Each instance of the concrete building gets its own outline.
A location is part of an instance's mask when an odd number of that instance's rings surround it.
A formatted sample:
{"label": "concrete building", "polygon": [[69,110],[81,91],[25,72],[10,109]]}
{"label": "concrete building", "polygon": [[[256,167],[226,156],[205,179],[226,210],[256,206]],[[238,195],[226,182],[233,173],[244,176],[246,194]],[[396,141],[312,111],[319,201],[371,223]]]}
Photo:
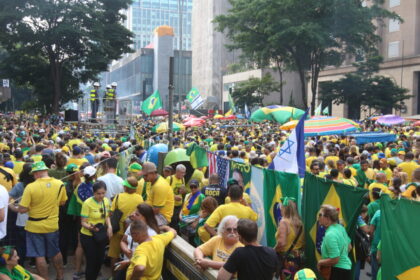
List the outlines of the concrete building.
{"label": "concrete building", "polygon": [[224,47],[228,42],[227,38],[222,33],[215,31],[215,25],[212,21],[218,15],[226,13],[230,6],[228,0],[194,0],[192,12],[192,47],[193,57],[192,66],[194,70],[192,76],[192,85],[201,93],[203,97],[207,98],[208,107],[215,107],[222,108],[222,77],[228,65],[237,61],[239,56],[237,51],[230,52]]}
{"label": "concrete building", "polygon": [[[124,12],[127,18],[125,22],[125,27],[134,33],[134,49],[141,49],[153,42],[153,31],[156,27],[164,25],[172,26],[174,28],[175,36],[173,42],[174,49],[191,50],[191,22],[192,0],[133,0],[133,1],[129,8]],[[180,39],[182,36],[182,46]]]}
{"label": "concrete building", "polygon": [[[278,71],[268,68],[263,69],[257,69],[226,75],[223,76],[223,98],[224,104],[228,101],[227,96],[229,92],[229,88],[235,87],[240,83],[246,81],[251,78],[261,78],[267,74],[271,75],[275,81],[280,82]],[[299,77],[295,72],[283,72],[283,105],[288,105],[296,107],[303,107],[301,96],[301,89]],[[280,104],[280,94],[277,92],[273,92],[273,93],[263,98],[263,104],[266,105],[276,104],[276,105]],[[249,104],[250,107],[253,104]]]}
{"label": "concrete building", "polygon": [[110,66],[109,71],[102,74],[100,83],[103,91],[106,85],[117,81],[117,99],[125,99],[129,98],[135,101],[136,106],[156,90],[159,90],[163,102],[164,108],[167,108],[168,100],[169,72],[169,57],[174,56],[174,105],[180,100],[185,100],[186,93],[191,89],[191,51],[182,51],[174,50],[173,45],[174,32],[172,28],[168,26],[161,26],[155,29],[153,44],[139,50],[131,54]]}
{"label": "concrete building", "polygon": [[[413,0],[386,0],[383,7],[400,15],[404,21],[403,23],[393,20],[385,20],[385,25],[378,28],[378,33],[382,39],[378,46],[379,51],[384,59],[384,63],[381,66],[378,74],[392,78],[396,84],[409,90],[408,94],[415,96],[405,101],[406,110],[399,111],[394,113],[405,116],[420,114],[420,20],[420,2]],[[328,68],[321,72],[319,78],[319,83],[326,81],[333,81],[342,78],[344,74],[356,70],[350,65],[355,60],[348,60],[340,68]],[[338,106],[332,105],[332,115],[347,117],[350,109],[345,105]],[[361,111],[361,117],[364,118],[368,112]],[[309,88],[308,101],[311,101],[311,93]]]}

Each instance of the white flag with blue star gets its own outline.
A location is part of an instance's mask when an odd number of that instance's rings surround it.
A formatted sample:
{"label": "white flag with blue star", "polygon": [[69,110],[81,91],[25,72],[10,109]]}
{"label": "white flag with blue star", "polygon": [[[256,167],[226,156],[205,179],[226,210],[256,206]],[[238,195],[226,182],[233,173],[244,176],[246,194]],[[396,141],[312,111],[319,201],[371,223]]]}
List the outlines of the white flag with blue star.
{"label": "white flag with blue star", "polygon": [[279,152],[273,160],[269,168],[279,171],[290,173],[298,174],[302,179],[305,174],[305,161],[304,138],[304,122],[308,114],[307,110],[299,121],[297,125],[288,138],[281,147]]}

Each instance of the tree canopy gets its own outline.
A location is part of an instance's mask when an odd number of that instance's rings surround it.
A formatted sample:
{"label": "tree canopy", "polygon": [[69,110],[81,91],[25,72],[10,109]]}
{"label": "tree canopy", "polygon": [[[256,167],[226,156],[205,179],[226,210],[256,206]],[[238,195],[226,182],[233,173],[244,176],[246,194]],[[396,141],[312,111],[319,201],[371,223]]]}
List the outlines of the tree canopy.
{"label": "tree canopy", "polygon": [[234,99],[236,106],[243,107],[246,103],[248,106],[255,105],[262,105],[263,98],[273,92],[278,92],[280,88],[280,83],[276,82],[269,73],[260,78],[262,79],[253,77],[245,81],[238,84],[234,89],[232,93],[232,98]]}
{"label": "tree canopy", "polygon": [[353,119],[360,119],[360,110],[362,106],[379,111],[384,114],[391,113],[393,109],[401,110],[404,106],[403,101],[413,96],[407,94],[408,89],[399,87],[391,78],[374,74],[379,71],[379,64],[383,61],[380,56],[375,55],[367,57],[366,61],[353,64],[357,68],[356,72],[346,74],[345,77],[337,81],[331,81],[320,83],[320,99],[324,102],[328,103],[332,102],[337,105],[343,104],[347,104],[349,111],[349,117]]}
{"label": "tree canopy", "polygon": [[127,8],[132,0],[88,0],[84,1],[46,0],[18,0],[14,1],[0,0],[0,45],[7,51],[7,55],[0,61],[0,75],[11,78],[18,84],[31,86],[40,106],[45,105],[49,112],[58,112],[60,105],[80,95],[79,85],[95,79],[100,72],[106,71],[109,63],[113,60],[119,59],[123,53],[131,52],[132,33],[121,24],[125,17],[120,10]]}
{"label": "tree canopy", "polygon": [[363,51],[367,52],[376,47],[379,37],[376,33],[377,26],[383,18],[393,18],[400,19],[397,15],[382,8],[383,0],[370,1],[371,5],[365,6],[362,0],[269,0],[230,0],[232,7],[227,14],[218,16],[215,20],[218,30],[225,32],[232,42],[228,47],[232,49],[241,49],[244,55],[250,59],[262,65],[284,63],[288,69],[297,71],[300,78],[303,103],[307,106],[307,80],[311,79],[312,98],[311,102],[312,112],[315,108],[315,102],[317,98],[318,78],[320,71],[329,65],[339,66],[348,54],[355,54]]}

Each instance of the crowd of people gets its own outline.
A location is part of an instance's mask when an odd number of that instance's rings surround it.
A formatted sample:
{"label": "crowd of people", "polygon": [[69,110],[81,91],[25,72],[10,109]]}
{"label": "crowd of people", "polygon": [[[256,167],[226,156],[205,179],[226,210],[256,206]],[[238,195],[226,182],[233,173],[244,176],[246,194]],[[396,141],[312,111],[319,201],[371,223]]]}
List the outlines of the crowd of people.
{"label": "crowd of people", "polygon": [[[12,115],[4,119],[0,135],[0,279],[49,279],[48,266],[54,266],[57,279],[64,279],[64,271],[70,255],[74,255],[73,279],[99,279],[106,263],[110,268],[113,279],[161,279],[165,247],[178,235],[194,246],[195,266],[200,270],[213,269],[218,271],[218,279],[316,279],[314,272],[305,267],[304,251],[305,245],[303,223],[298,211],[295,197],[283,197],[281,205],[282,218],[278,223],[275,248],[269,248],[258,243],[257,213],[253,209],[253,202],[244,189],[243,183],[231,177],[224,187],[217,173],[209,174],[206,167],[189,170],[190,166],[180,163],[163,167],[161,175],[155,164],[147,161],[147,151],[144,146],[168,142],[168,135],[152,133],[151,129],[156,123],[152,120],[142,120],[134,125],[139,136],[94,134],[79,127],[48,119]],[[354,138],[342,136],[309,137],[305,141],[307,171],[315,175],[345,184],[355,188],[367,188],[369,192],[357,222],[356,239],[351,241],[339,218],[339,210],[330,205],[321,205],[317,221],[326,231],[321,247],[321,257],[317,265],[318,270],[325,279],[352,279],[352,268],[357,280],[367,261],[372,269],[368,272],[371,279],[380,279],[380,246],[381,234],[379,197],[385,193],[394,198],[404,197],[420,202],[420,143],[417,139],[418,132],[414,128],[388,127],[382,129],[398,135],[395,142],[357,145]],[[175,133],[173,143],[175,147],[185,148],[194,143],[218,155],[237,162],[264,168],[269,166],[288,135],[272,123],[245,125],[245,121],[236,120],[223,126],[209,119],[204,126]],[[120,153],[128,149],[132,152],[128,164],[128,174],[124,179],[117,169]],[[361,128],[367,132],[379,128],[368,123]],[[355,263],[351,262],[350,252],[355,248]]]}

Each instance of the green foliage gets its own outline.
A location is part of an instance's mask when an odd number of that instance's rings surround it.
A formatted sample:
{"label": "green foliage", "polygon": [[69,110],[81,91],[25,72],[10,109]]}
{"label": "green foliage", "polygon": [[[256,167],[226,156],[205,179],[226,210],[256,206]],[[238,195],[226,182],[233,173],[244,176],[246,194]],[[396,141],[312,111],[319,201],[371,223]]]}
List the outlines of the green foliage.
{"label": "green foliage", "polygon": [[347,74],[341,79],[337,81],[331,81],[320,83],[320,98],[322,102],[328,103],[332,102],[337,105],[343,104],[347,104],[349,111],[349,117],[353,119],[360,119],[360,109],[362,105],[367,107],[383,113],[391,113],[392,109],[402,110],[403,106],[403,101],[413,96],[407,94],[408,89],[399,87],[393,80],[387,77],[374,74],[379,71],[379,64],[383,59],[375,54],[364,62],[354,64],[357,68],[356,72]]}
{"label": "green foliage", "polygon": [[313,94],[311,102],[312,111],[314,110],[317,96],[318,78],[320,71],[329,65],[339,66],[343,61],[346,54],[355,54],[362,50],[367,52],[376,47],[379,38],[376,32],[377,27],[374,23],[374,19],[380,20],[384,18],[400,18],[395,14],[381,8],[382,1],[373,1],[369,7],[362,7],[362,0],[230,0],[232,7],[227,14],[218,16],[215,20],[218,30],[225,32],[232,42],[228,47],[232,49],[241,49],[245,56],[260,65],[268,65],[273,62],[277,65],[284,63],[288,69],[296,70],[300,78],[303,103],[307,106],[307,80],[311,78],[311,90]]}
{"label": "green foliage", "polygon": [[248,106],[255,105],[262,105],[262,101],[264,96],[268,95],[273,92],[278,92],[281,84],[275,81],[270,74],[265,74],[261,79],[253,77],[246,81],[239,83],[234,89],[232,93],[232,97],[237,107],[243,107],[246,103]]}
{"label": "green foliage", "polygon": [[107,70],[107,66],[112,60],[120,58],[122,54],[130,51],[132,33],[120,24],[124,18],[120,11],[128,7],[132,0],[99,0],[95,1],[35,0],[18,0],[12,1],[0,0],[0,45],[7,51],[7,55],[0,60],[0,75],[13,78],[20,85],[30,84],[38,98],[39,107],[46,106],[48,112],[58,112],[60,105],[80,95],[79,84],[95,79],[100,72]]}

